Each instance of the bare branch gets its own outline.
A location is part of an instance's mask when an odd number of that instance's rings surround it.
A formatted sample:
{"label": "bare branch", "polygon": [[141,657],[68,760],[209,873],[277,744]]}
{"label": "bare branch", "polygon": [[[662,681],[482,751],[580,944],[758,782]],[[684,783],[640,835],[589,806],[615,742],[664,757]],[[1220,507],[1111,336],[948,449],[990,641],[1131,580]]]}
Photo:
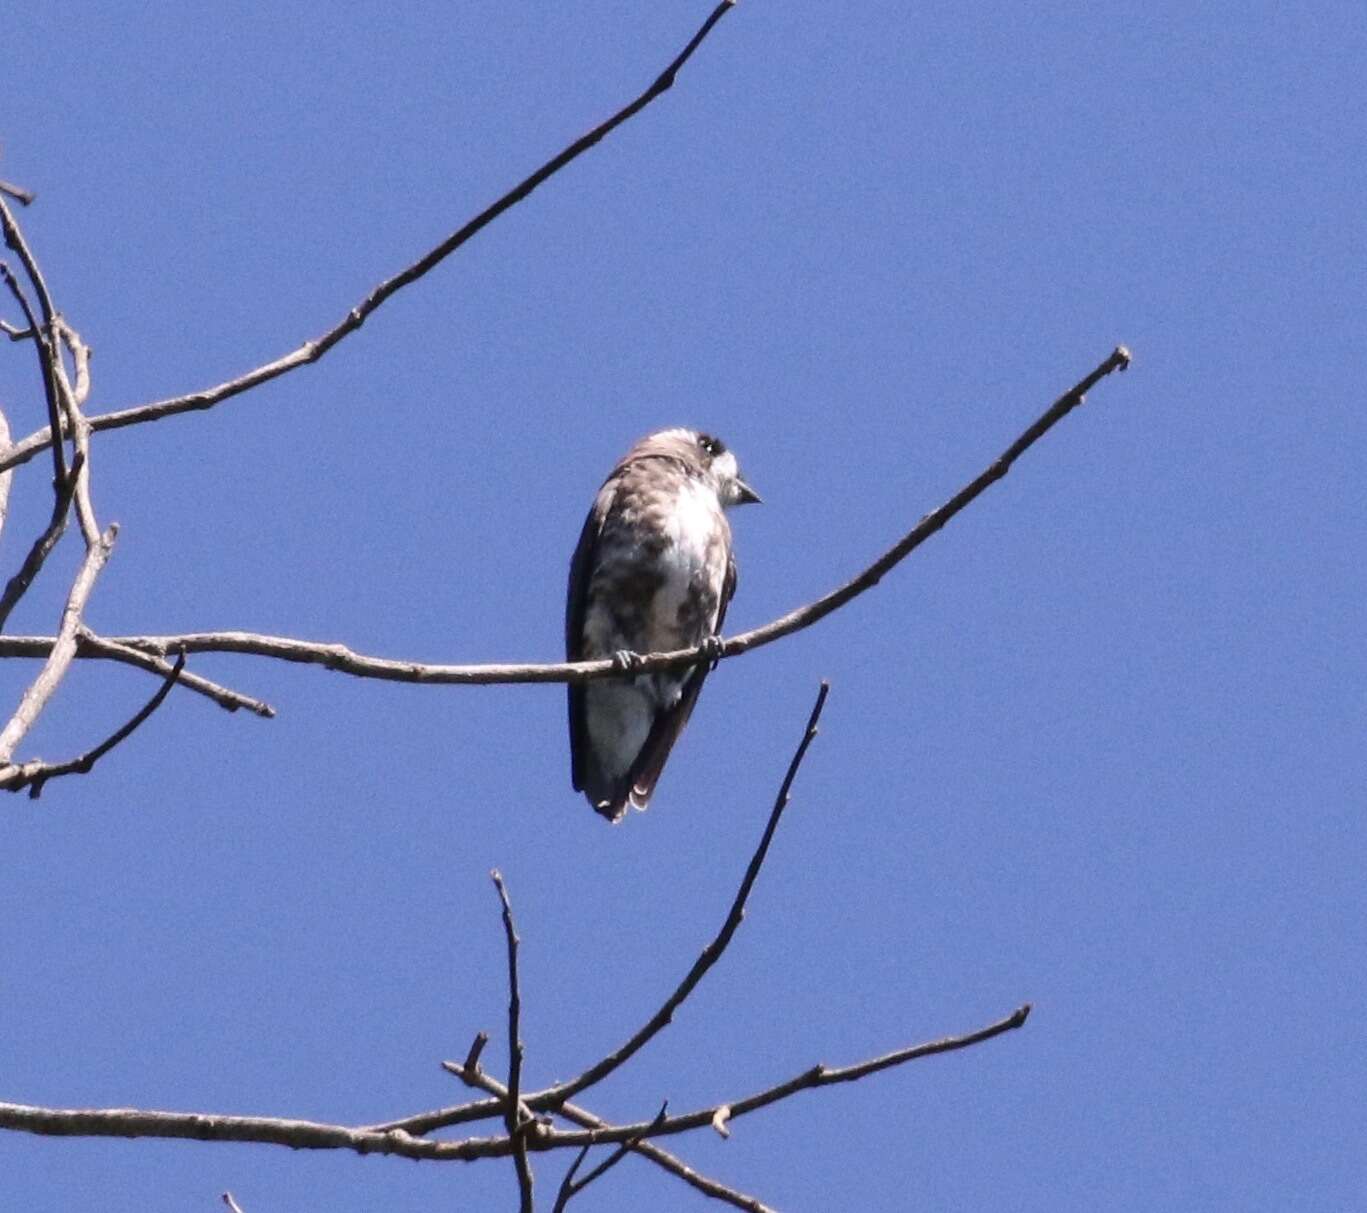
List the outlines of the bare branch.
{"label": "bare branch", "polygon": [[231,1192],[226,1191],[221,1194],[222,1201],[231,1213],[243,1213],[243,1211],[234,1198]]}
{"label": "bare branch", "polygon": [[[574,1193],[573,1184],[575,1174],[589,1153],[590,1147],[584,1146],[580,1150],[564,1176],[558,1191],[553,1213],[562,1213]],[[628,1147],[624,1145],[618,1148],[624,1153]]]}
{"label": "bare branch", "polygon": [[[44,326],[50,325],[56,315],[50,291],[33,255],[13,215],[5,201],[5,197],[10,191],[0,191],[0,226],[6,246],[16,253],[38,298]],[[30,316],[30,324],[36,331],[40,328]]]}
{"label": "bare branch", "polygon": [[30,206],[35,200],[37,195],[8,181],[0,180],[0,193],[18,201],[21,205]]}
{"label": "bare branch", "polygon": [[468,1069],[476,1069],[481,1055],[490,1038],[486,1032],[480,1031],[475,1035],[463,1065]]}
{"label": "bare branch", "polygon": [[[420,1136],[438,1129],[502,1116],[507,1102],[501,1098],[471,1101],[414,1114],[398,1119],[365,1126],[369,1130],[377,1132],[401,1131]],[[445,1070],[473,1086],[487,1089],[483,1080],[488,1077],[479,1066],[477,1057],[473,1064],[468,1057],[464,1063],[445,1061],[441,1063]],[[481,1032],[475,1039],[482,1049],[486,1034]],[[522,1105],[527,1106],[527,1100],[524,1096]]]}
{"label": "bare branch", "polygon": [[[673,1014],[721,956],[744,917],[745,905],[789,798],[791,787],[808,748],[817,734],[817,726],[829,692],[829,684],[823,680],[799,744],[789,764],[760,841],[750,861],[722,927],[660,1009],[625,1044],[571,1080],[523,1097],[523,1103],[532,1112],[560,1111],[569,1097],[606,1077],[626,1061],[670,1021]],[[441,1109],[374,1126],[378,1131],[397,1130],[421,1134],[448,1126],[487,1118],[502,1111],[497,1101],[488,1100]],[[468,1083],[489,1089],[481,1070],[467,1063],[443,1062],[443,1067]]]}
{"label": "bare branch", "polygon": [[[10,578],[0,599],[0,631],[4,627],[11,612],[31,586],[53,549],[64,533],[69,511],[75,492],[77,479],[84,465],[83,456],[78,452],[73,459],[71,468],[55,495],[52,513],[48,525],[35,540],[19,570]],[[53,642],[49,638],[46,642],[49,652]]]}
{"label": "bare branch", "polygon": [[0,224],[6,246],[17,254],[38,300],[43,322],[40,326],[23,292],[7,266],[0,264],[0,273],[24,313],[38,353],[48,414],[49,433],[57,437],[51,444],[54,473],[54,492],[60,493],[67,477],[65,456],[60,439],[62,434],[62,416],[58,398],[58,375],[63,372],[58,331],[58,317],[43,274],[5,200],[5,191],[0,191]]}
{"label": "bare branch", "polygon": [[533,1123],[529,1115],[524,1119],[520,1093],[522,1063],[524,1050],[520,1032],[520,988],[518,976],[518,937],[513,919],[510,902],[501,873],[495,869],[490,874],[501,902],[508,960],[509,1002],[509,1060],[508,1094],[504,1120],[514,1148],[514,1156],[520,1196],[520,1213],[534,1213],[533,1191],[534,1181],[528,1160],[526,1130]]}
{"label": "bare branch", "polygon": [[[170,673],[170,663],[161,658],[124,646],[97,635],[83,625],[78,638],[78,657],[101,657],[122,662],[164,676]],[[268,703],[232,690],[202,676],[185,670],[178,679],[178,685],[201,694],[229,712],[234,712],[242,708],[262,718],[270,719],[276,715],[275,709]]]}
{"label": "bare branch", "polygon": [[[557,1131],[543,1132],[539,1140],[540,1148],[550,1149],[642,1140],[683,1133],[710,1126],[721,1111],[729,1109],[726,1116],[728,1121],[782,1100],[802,1090],[855,1081],[868,1075],[925,1057],[967,1048],[1021,1027],[1030,1015],[1031,1005],[1025,1004],[1004,1018],[971,1032],[908,1047],[844,1067],[813,1066],[792,1078],[744,1098],[732,1100],[678,1116],[624,1125],[595,1124],[585,1134]],[[444,1068],[466,1081],[495,1093],[500,1088],[486,1074],[465,1075],[455,1063],[443,1062]],[[566,1106],[557,1111],[567,1119],[581,1119]]]}
{"label": "bare branch", "polygon": [[[99,659],[114,660],[163,676],[170,672],[170,663],[162,658],[98,635],[83,625],[78,631],[77,657],[81,659]],[[179,679],[179,686],[203,695],[230,712],[243,708],[263,718],[273,718],[276,714],[275,709],[267,703],[232,690],[187,670]],[[43,658],[51,652],[53,641],[50,637],[0,637],[0,658]]]}
{"label": "bare branch", "polygon": [[[751,1213],[776,1213],[756,1198],[725,1185],[697,1171],[673,1154],[647,1140],[640,1140],[628,1148],[707,1196]],[[506,1087],[479,1069],[462,1071],[460,1067],[452,1063],[443,1063],[444,1068],[472,1086],[489,1092],[496,1097],[486,1102],[498,1108],[506,1096]],[[567,1101],[556,1111],[559,1116],[589,1129],[606,1130],[612,1126],[583,1107]]]}
{"label": "bare branch", "polygon": [[[3,534],[4,527],[8,516],[8,506],[13,477],[13,472],[1,472],[0,477],[0,534]],[[11,433],[5,413],[0,409],[0,451],[10,444]],[[0,621],[0,629],[3,629],[3,621]]]}
{"label": "bare branch", "polygon": [[[101,534],[90,496],[90,446],[91,428],[81,409],[82,401],[89,390],[88,362],[89,351],[76,332],[59,317],[54,316],[49,325],[53,358],[53,373],[64,417],[71,434],[76,455],[82,459],[84,468],[75,478],[74,502],[78,520],[87,548],[98,545]],[[72,351],[76,366],[79,387],[72,387],[60,352],[63,344]]]}
{"label": "bare branch", "polygon": [[79,335],[61,316],[54,319],[54,326],[61,343],[67,348],[72,358],[76,376],[75,385],[67,384],[78,407],[83,407],[88,397],[91,384],[89,370],[89,363],[92,351]]}
{"label": "bare branch", "polygon": [[153,1111],[124,1108],[98,1109],[67,1109],[0,1103],[0,1128],[51,1136],[151,1138],[247,1142],[284,1146],[293,1149],[347,1149],[362,1154],[391,1155],[413,1159],[463,1161],[508,1156],[512,1150],[506,1137],[445,1141],[417,1138],[400,1131],[382,1132],[294,1119]]}
{"label": "bare branch", "polygon": [[[567,1172],[558,1191],[553,1213],[562,1213],[572,1198],[618,1163],[648,1134],[644,1133],[623,1141],[611,1155],[592,1170],[581,1180],[575,1182],[574,1176],[589,1152],[590,1146],[584,1146]],[[667,1114],[668,1100],[662,1103],[661,1109],[651,1124],[655,1126],[663,1123]]]}
{"label": "bare branch", "polygon": [[1025,1004],[1006,1017],[975,1031],[901,1049],[845,1067],[835,1068],[817,1065],[783,1082],[749,1096],[657,1122],[640,1122],[582,1134],[551,1133],[545,1138],[548,1149],[586,1143],[623,1142],[639,1136],[651,1138],[687,1132],[712,1125],[719,1112],[729,1108],[725,1119],[732,1121],[741,1116],[785,1099],[799,1091],[858,1080],[874,1073],[925,1057],[967,1048],[1021,1027],[1027,1020],[1031,1007]]}
{"label": "bare branch", "polygon": [[554,1110],[567,1099],[598,1082],[622,1065],[671,1021],[674,1013],[723,954],[743,918],[748,897],[766,857],[773,837],[790,797],[790,789],[805,755],[818,730],[817,726],[829,692],[829,683],[822,681],[801,740],[790,762],[759,844],[751,859],[728,914],[720,929],[676,988],[646,1024],[618,1049],[595,1063],[575,1078],[542,1091],[527,1099],[527,1104],[535,1111]]}
{"label": "bare branch", "polygon": [[[74,657],[84,609],[95,581],[107,561],[117,535],[116,524],[101,534],[90,499],[90,429],[66,374],[60,352],[61,343],[79,344],[79,338],[54,314],[50,316],[48,340],[54,359],[45,363],[71,430],[75,449],[72,496],[87,549],[67,597],[55,641],[43,667],[0,734],[0,767],[11,763],[17,745],[23,739],[66,674]],[[22,237],[11,221],[6,222],[6,239],[15,238],[22,249]],[[56,487],[60,498],[66,475],[64,468],[58,476]],[[42,279],[34,265],[30,271],[39,287]],[[50,300],[43,305],[50,313]]]}
{"label": "bare branch", "polygon": [[107,561],[117,534],[117,527],[112,525],[87,551],[67,597],[58,634],[43,669],[25,692],[13,715],[0,733],[0,764],[9,764],[18,744],[28,732],[69,668],[78,648],[76,635],[84,609],[97,577]]}
{"label": "bare branch", "polygon": [[[41,327],[24,292],[7,263],[0,261],[0,276],[23,312],[38,355],[49,420],[48,434],[62,432],[54,366],[59,357],[49,330]],[[0,197],[0,214],[7,244],[17,250],[22,249],[21,258],[29,254],[20,232]],[[66,480],[65,456],[61,442],[45,444],[51,446],[54,469],[54,484],[60,487]],[[16,445],[10,447],[6,454],[6,459],[20,448]],[[51,316],[49,299],[45,315]],[[35,266],[32,277],[38,273]],[[35,280],[42,282],[40,274]]]}
{"label": "bare branch", "polygon": [[[521,683],[577,683],[621,674],[616,659],[547,664],[522,663],[434,664],[361,655],[342,644],[323,643],[236,631],[162,635],[124,636],[116,638],[122,645],[163,656],[183,647],[187,652],[221,652],[261,656],[295,663],[314,664],[352,676],[419,684],[448,685],[479,685]],[[822,597],[764,625],[722,641],[721,657],[734,657],[810,626],[877,584],[891,570],[991,485],[1005,476],[1020,455],[1084,400],[1085,394],[1104,377],[1129,365],[1130,354],[1119,346],[1104,362],[1057,400],[988,467],[941,506],[925,515],[906,535],[853,578]],[[717,653],[705,644],[694,648],[640,655],[633,669],[647,673],[712,661]],[[23,644],[42,643],[39,638],[23,638]],[[7,654],[0,640],[0,655]]]}
{"label": "bare branch", "polygon": [[[285,355],[226,382],[201,391],[95,416],[90,421],[97,431],[143,423],[186,412],[205,409],[298,368],[316,362],[343,339],[360,328],[366,319],[394,294],[425,275],[495,219],[532,193],[538,186],[580,156],[670,88],[680,70],[725,13],[734,5],[734,0],[721,0],[688,44],[642,94],[566,148],[412,264],[374,288],[332,329]],[[23,463],[48,444],[55,427],[29,435],[0,459],[0,470]]]}
{"label": "bare branch", "polygon": [[[380,1130],[265,1117],[228,1116],[129,1109],[57,1109],[0,1102],[0,1128],[54,1136],[148,1137],[273,1144],[298,1149],[349,1149],[362,1154],[389,1154],[415,1159],[462,1161],[509,1156],[516,1148],[508,1136],[444,1141],[416,1137],[400,1129]],[[663,1166],[709,1195],[755,1213],[767,1213],[761,1202],[697,1175],[646,1138],[690,1131],[710,1124],[718,1108],[707,1108],[684,1116],[613,1126],[567,1101],[557,1113],[587,1128],[583,1133],[541,1129],[532,1144],[539,1150],[572,1149],[617,1142]],[[969,1047],[1022,1026],[1031,1010],[1027,1004],[1006,1018],[976,1031],[907,1048],[841,1068],[816,1066],[787,1081],[743,1099],[729,1101],[732,1119],[806,1089],[851,1081],[923,1057]],[[481,1071],[449,1062],[442,1064],[466,1082],[490,1092],[499,1108],[510,1104],[510,1089]]]}
{"label": "bare branch", "polygon": [[28,785],[31,799],[38,799],[46,782],[50,779],[74,773],[87,774],[98,760],[128,737],[158,709],[183,671],[186,656],[182,653],[159,688],[141,709],[129,720],[101,743],[77,758],[64,763],[52,764],[36,761],[0,769],[0,790],[17,791]]}
{"label": "bare branch", "polygon": [[7,321],[0,319],[0,332],[14,342],[26,340],[35,336],[35,332],[31,327],[20,328]]}

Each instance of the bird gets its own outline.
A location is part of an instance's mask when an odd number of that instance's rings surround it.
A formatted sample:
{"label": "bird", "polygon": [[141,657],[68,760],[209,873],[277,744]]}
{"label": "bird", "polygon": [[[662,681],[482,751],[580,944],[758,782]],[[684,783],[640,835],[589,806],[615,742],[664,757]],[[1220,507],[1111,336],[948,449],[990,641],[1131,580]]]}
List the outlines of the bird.
{"label": "bird", "polygon": [[566,651],[569,662],[614,657],[623,674],[567,686],[572,783],[596,811],[615,824],[630,808],[645,810],[671,750],[687,722],[707,673],[717,662],[641,675],[630,673],[637,655],[715,644],[736,585],[736,569],[726,508],[762,500],[741,476],[735,456],[720,439],[692,428],[658,430],[635,443],[605,480],[588,515],[571,562],[566,607]]}

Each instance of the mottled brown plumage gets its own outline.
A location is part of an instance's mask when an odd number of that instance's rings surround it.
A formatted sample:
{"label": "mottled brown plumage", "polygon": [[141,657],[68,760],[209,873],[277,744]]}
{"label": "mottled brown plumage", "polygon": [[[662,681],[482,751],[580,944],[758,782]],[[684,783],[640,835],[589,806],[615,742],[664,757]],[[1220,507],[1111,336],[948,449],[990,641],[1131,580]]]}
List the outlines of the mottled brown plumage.
{"label": "mottled brown plumage", "polygon": [[[690,648],[719,632],[737,579],[724,507],[760,499],[739,476],[734,456],[715,438],[687,429],[670,429],[648,436],[633,447],[604,482],[585,524],[571,566],[566,615],[566,656],[576,660]],[[709,667],[612,678],[568,687],[573,786],[607,819],[619,821],[628,806],[645,809],[673,745],[687,721]]]}

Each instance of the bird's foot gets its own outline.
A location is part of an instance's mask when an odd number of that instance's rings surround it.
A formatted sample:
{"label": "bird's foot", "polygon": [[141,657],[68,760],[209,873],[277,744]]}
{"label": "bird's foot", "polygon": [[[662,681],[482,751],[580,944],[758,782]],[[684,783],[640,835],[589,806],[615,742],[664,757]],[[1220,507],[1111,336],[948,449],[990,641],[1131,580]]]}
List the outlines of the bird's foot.
{"label": "bird's foot", "polygon": [[715,665],[724,654],[724,639],[719,635],[713,634],[703,638],[698,645],[701,655]]}
{"label": "bird's foot", "polygon": [[641,667],[643,657],[632,651],[623,649],[614,652],[612,659],[617,670],[624,674],[632,674]]}

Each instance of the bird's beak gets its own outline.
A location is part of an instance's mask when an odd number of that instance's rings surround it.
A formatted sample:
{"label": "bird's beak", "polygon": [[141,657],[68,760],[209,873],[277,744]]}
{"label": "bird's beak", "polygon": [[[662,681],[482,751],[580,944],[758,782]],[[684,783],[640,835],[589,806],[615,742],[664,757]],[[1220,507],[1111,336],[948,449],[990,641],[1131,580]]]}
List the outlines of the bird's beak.
{"label": "bird's beak", "polygon": [[743,504],[762,503],[762,499],[744,480],[737,480],[736,484],[737,492],[736,504]]}

